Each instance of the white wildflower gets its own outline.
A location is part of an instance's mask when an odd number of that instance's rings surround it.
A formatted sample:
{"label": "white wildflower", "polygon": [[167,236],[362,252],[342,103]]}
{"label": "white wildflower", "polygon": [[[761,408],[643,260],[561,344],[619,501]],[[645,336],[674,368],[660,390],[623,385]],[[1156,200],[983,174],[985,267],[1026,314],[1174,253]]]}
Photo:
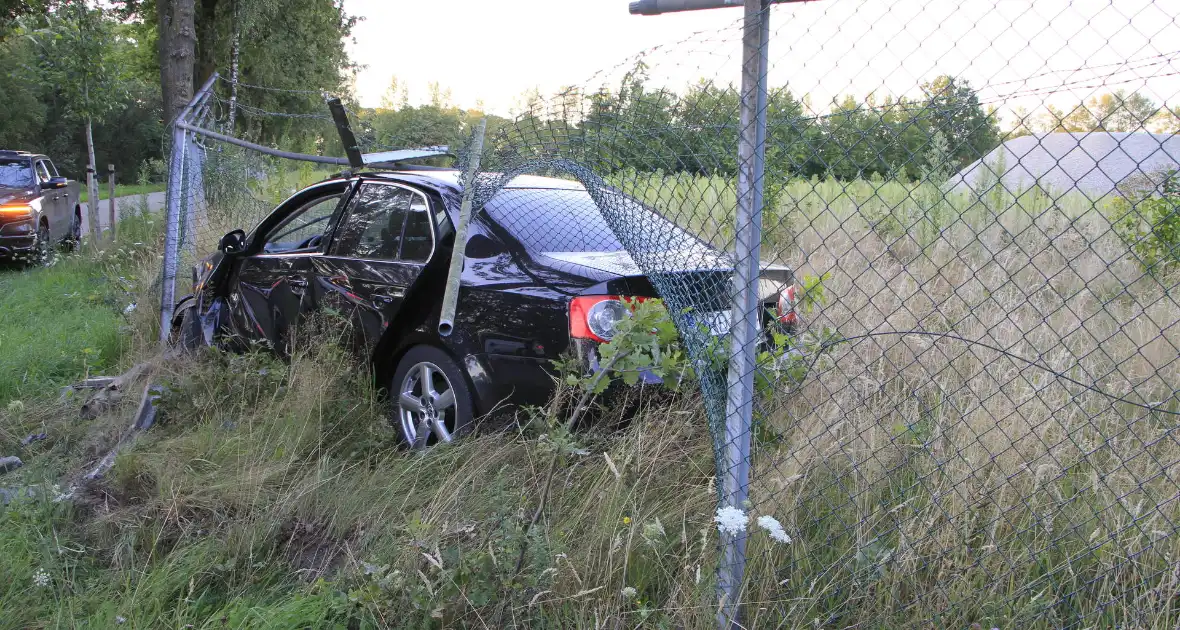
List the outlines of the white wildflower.
{"label": "white wildflower", "polygon": [[123,315],[129,315],[134,312],[137,308],[137,303],[134,302],[127,305],[123,310]]}
{"label": "white wildflower", "polygon": [[737,507],[727,506],[718,509],[714,520],[717,523],[718,529],[722,534],[737,534],[745,531],[749,518],[745,512]]}
{"label": "white wildflower", "polygon": [[23,402],[19,400],[13,400],[8,403],[7,408],[10,413],[19,413],[24,411],[25,407]]}
{"label": "white wildflower", "polygon": [[38,568],[34,573],[32,579],[35,586],[43,588],[50,586],[51,579],[48,573],[42,568]]}
{"label": "white wildflower", "polygon": [[626,599],[634,599],[637,595],[637,590],[633,587],[628,586],[623,588],[620,594]]}
{"label": "white wildflower", "polygon": [[115,622],[120,625],[126,623],[126,618],[118,615],[115,618]]}
{"label": "white wildflower", "polygon": [[644,524],[641,533],[642,538],[651,546],[655,546],[666,537],[666,532],[658,517]]}
{"label": "white wildflower", "polygon": [[780,543],[786,544],[790,544],[792,541],[790,537],[786,532],[781,523],[771,516],[765,515],[758,517],[757,522],[758,526],[767,532],[772,539]]}

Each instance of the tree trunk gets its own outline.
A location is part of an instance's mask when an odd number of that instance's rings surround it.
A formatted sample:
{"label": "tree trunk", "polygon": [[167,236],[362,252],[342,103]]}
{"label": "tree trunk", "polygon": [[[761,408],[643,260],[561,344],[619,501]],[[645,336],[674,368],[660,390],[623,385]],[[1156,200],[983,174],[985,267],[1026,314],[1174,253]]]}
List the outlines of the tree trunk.
{"label": "tree trunk", "polygon": [[89,202],[87,206],[92,242],[97,243],[101,232],[99,228],[99,191],[96,174],[96,162],[92,131],[92,123],[91,118],[87,116],[86,125],[86,136],[88,155],[87,182]]}
{"label": "tree trunk", "polygon": [[197,38],[196,47],[196,73],[194,86],[202,84],[217,70],[217,47],[218,41],[217,16],[220,0],[197,0],[195,21]]}
{"label": "tree trunk", "polygon": [[194,69],[196,44],[195,29],[195,0],[157,0],[159,25],[161,79],[164,113],[167,122],[172,122],[192,99],[194,88]]}

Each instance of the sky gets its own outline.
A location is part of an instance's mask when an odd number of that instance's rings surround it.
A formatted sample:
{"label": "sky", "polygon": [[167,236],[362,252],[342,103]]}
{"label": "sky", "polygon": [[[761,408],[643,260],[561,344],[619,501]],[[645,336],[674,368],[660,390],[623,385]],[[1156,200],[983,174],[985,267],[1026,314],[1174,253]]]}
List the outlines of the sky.
{"label": "sky", "polygon": [[[944,73],[966,78],[981,91],[982,100],[1008,111],[1016,107],[1036,108],[1045,102],[1065,104],[1117,88],[1145,92],[1157,102],[1180,103],[1180,23],[1159,7],[1178,0],[918,0],[820,0],[775,6],[771,12],[770,85],[787,85],[795,94],[807,94],[818,113],[839,95],[921,95],[920,84]],[[548,96],[568,85],[615,85],[636,55],[645,51],[652,82],[676,89],[703,78],[726,84],[740,82],[740,7],[646,17],[629,15],[626,0],[345,0],[346,11],[364,18],[355,29],[350,54],[363,68],[356,80],[361,105],[378,106],[393,76],[408,87],[411,104],[429,101],[429,82],[437,81],[460,107],[482,106],[501,115],[518,111],[524,92],[535,89]]]}

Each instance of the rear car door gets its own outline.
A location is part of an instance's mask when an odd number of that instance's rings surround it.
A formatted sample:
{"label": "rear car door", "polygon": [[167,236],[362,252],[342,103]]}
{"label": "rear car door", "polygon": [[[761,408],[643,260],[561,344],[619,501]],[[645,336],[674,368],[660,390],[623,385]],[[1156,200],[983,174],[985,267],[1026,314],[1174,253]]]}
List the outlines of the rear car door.
{"label": "rear car door", "polygon": [[245,338],[268,342],[281,354],[289,354],[291,334],[303,317],[318,306],[318,296],[314,286],[314,260],[321,257],[332,227],[333,219],[347,192],[347,186],[342,183],[317,190],[313,188],[291,199],[272,214],[273,219],[265,220],[250,241],[251,254],[243,259],[237,272],[233,298],[234,329]]}
{"label": "rear car door", "polygon": [[351,319],[354,345],[364,353],[370,352],[405,305],[407,296],[421,277],[436,248],[437,227],[430,200],[418,190],[394,182],[364,181],[347,206],[326,255],[319,263],[325,302]]}

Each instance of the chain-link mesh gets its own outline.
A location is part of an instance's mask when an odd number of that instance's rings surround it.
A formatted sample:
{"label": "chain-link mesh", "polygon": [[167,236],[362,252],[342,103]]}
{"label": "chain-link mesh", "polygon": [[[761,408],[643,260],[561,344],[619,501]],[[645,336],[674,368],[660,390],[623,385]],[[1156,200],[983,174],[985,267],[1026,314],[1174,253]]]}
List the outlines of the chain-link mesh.
{"label": "chain-link mesh", "polygon": [[[812,5],[772,8],[760,268],[781,284],[758,301],[764,325],[779,315],[766,299],[793,284],[800,323],[785,342],[760,339],[748,502],[719,512],[719,524],[746,519],[749,565],[740,597],[749,626],[880,627],[1171,627],[1177,623],[1178,403],[1176,264],[1180,259],[1180,195],[1177,96],[1176,8],[1160,3],[879,3],[827,0]],[[730,476],[727,351],[735,301],[733,271],[750,251],[736,249],[739,171],[741,23],[655,50],[535,106],[494,137],[477,184],[477,208],[514,192],[504,184],[523,172],[577,180],[588,190],[610,234],[586,234],[578,200],[524,229],[546,232],[534,238],[597,253],[620,243],[662,296],[697,370],[715,440],[719,480]],[[770,272],[781,264],[794,270],[792,281]]]}
{"label": "chain-link mesh", "polygon": [[[1180,416],[1180,307],[1174,295],[1180,258],[1180,29],[1177,6],[1141,0],[1113,4],[1072,0],[925,3],[826,0],[771,8],[767,101],[757,319],[770,333],[758,339],[754,421],[743,430],[752,447],[747,502],[719,506],[718,525],[745,537],[747,563],[740,598],[749,627],[1175,627],[1180,621],[1180,443],[1175,429]],[[700,382],[715,443],[719,480],[730,476],[729,338],[736,314],[734,271],[750,249],[737,249],[740,159],[742,22],[738,21],[632,58],[490,130],[473,205],[549,254],[593,254],[599,270],[649,276],[673,318]],[[255,224],[275,203],[256,182],[293,177],[259,152],[202,140],[185,156],[203,180],[186,194],[187,240],[204,253],[226,229]],[[517,196],[528,174],[571,180],[570,186],[547,197],[544,223]],[[332,125],[323,107],[285,115],[293,125]],[[275,114],[237,104],[237,134],[249,137],[249,118]],[[361,118],[357,135],[369,148],[402,142],[375,134]],[[309,165],[284,188],[290,192],[333,169]],[[229,119],[223,94],[202,113],[210,122]]]}

